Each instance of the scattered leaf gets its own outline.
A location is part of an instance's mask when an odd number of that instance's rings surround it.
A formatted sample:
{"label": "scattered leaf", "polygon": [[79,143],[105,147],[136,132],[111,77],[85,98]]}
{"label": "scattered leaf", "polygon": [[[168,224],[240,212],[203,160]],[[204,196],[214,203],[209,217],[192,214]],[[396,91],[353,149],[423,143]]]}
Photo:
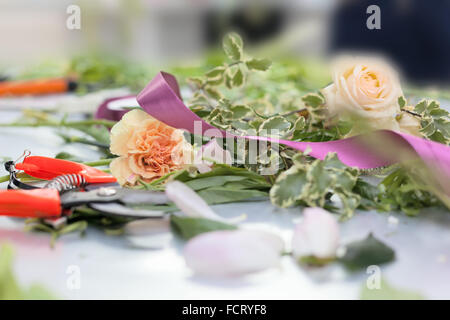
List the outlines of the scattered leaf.
{"label": "scattered leaf", "polygon": [[183,238],[187,240],[196,236],[202,233],[214,231],[219,230],[234,230],[238,228],[234,225],[221,222],[204,218],[184,217],[173,215],[172,214],[170,220],[173,230]]}
{"label": "scattered leaf", "polygon": [[346,246],[346,254],[341,258],[339,260],[346,268],[352,271],[362,270],[371,265],[378,265],[390,262],[395,259],[395,252],[388,246],[376,238],[370,233],[366,239],[350,243],[350,244]]}

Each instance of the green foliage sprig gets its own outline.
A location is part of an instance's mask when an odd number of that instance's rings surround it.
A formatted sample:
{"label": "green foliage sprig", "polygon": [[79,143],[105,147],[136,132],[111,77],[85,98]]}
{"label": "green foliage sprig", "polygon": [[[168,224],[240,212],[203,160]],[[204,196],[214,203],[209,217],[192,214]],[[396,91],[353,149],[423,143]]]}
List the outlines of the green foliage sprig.
{"label": "green foliage sprig", "polygon": [[414,108],[414,111],[420,115],[421,119],[421,131],[428,139],[442,143],[448,145],[450,144],[450,119],[449,112],[439,107],[439,102],[433,100],[429,101],[425,100],[421,100]]}
{"label": "green foliage sprig", "polygon": [[[343,165],[334,153],[330,153],[323,161],[318,159],[309,163],[305,161],[304,156],[297,154],[293,159],[293,166],[279,175],[270,192],[270,196],[273,203],[281,207],[288,207],[297,203],[309,206],[327,207],[330,209],[342,212],[344,218],[350,217],[358,206],[360,202],[360,197],[357,193],[353,192],[358,176],[358,170]],[[341,208],[337,208],[330,200],[333,195],[337,196],[341,203]]]}

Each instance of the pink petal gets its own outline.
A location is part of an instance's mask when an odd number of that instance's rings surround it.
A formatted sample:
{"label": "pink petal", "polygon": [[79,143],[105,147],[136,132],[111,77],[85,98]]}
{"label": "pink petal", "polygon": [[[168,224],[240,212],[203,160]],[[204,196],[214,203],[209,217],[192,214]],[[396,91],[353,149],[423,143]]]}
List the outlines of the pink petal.
{"label": "pink petal", "polygon": [[304,216],[303,221],[296,226],[292,240],[292,245],[293,255],[297,258],[307,256],[313,256],[319,258],[331,258],[336,255],[336,251],[339,245],[339,226],[334,216],[327,211],[321,208],[307,208],[303,210]]}
{"label": "pink petal", "polygon": [[278,266],[284,246],[282,239],[276,235],[267,232],[251,230],[235,230],[231,231],[216,231],[205,233],[195,237],[188,242],[184,250],[184,256],[187,264],[195,273],[204,275],[219,276],[240,275],[264,270],[269,268]]}
{"label": "pink petal", "polygon": [[133,246],[142,248],[153,249],[160,249],[168,246],[173,237],[170,226],[170,222],[169,218],[159,219],[148,218],[150,219],[140,219],[127,223],[125,227],[125,237]]}

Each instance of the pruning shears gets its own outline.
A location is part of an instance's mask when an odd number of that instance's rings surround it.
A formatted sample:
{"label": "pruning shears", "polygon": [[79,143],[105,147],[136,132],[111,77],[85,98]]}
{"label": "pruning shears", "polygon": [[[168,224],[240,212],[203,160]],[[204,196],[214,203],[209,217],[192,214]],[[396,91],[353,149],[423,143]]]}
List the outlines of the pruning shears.
{"label": "pruning shears", "polygon": [[[7,190],[0,190],[0,215],[25,218],[56,218],[70,214],[73,208],[86,205],[106,215],[111,215],[138,218],[160,218],[164,217],[164,211],[156,210],[149,210],[141,207],[147,205],[160,205],[170,202],[164,193],[160,192],[122,188],[118,185],[114,176],[101,170],[83,164],[65,160],[39,156],[30,156],[30,152],[24,153],[23,161],[19,163],[11,161],[5,162],[5,168],[10,174],[10,179]],[[16,176],[20,170],[31,176],[39,179],[48,180],[43,187],[39,187],[21,182]]]}

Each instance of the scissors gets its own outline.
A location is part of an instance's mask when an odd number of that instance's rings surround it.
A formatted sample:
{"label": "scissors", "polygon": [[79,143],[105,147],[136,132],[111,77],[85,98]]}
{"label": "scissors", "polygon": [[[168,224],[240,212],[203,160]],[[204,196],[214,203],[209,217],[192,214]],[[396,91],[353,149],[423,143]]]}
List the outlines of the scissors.
{"label": "scissors", "polygon": [[[0,190],[0,215],[25,218],[56,218],[71,214],[73,208],[85,205],[106,215],[119,216],[134,218],[163,218],[166,213],[162,210],[153,210],[141,208],[146,205],[156,206],[166,204],[170,201],[163,192],[129,189],[120,187],[117,183],[115,177],[98,169],[83,164],[65,160],[39,156],[30,156],[30,152],[24,153],[23,162],[19,163],[11,161],[5,162],[5,168],[10,174],[10,179],[7,190]],[[31,176],[39,179],[48,180],[43,187],[23,183],[16,176],[20,170]]]}

